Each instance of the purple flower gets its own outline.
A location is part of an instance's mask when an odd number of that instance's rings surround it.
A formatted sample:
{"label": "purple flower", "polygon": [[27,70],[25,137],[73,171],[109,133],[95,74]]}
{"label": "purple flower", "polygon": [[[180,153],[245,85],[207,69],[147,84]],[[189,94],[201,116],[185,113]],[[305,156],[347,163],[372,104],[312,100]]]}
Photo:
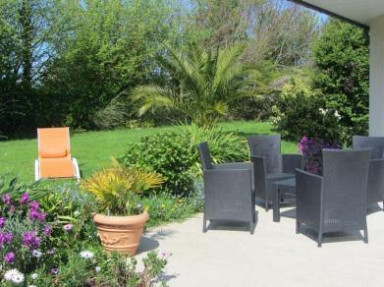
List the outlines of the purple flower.
{"label": "purple flower", "polygon": [[12,241],[13,237],[14,236],[10,233],[6,232],[0,232],[0,247],[1,247],[6,244],[7,244]]}
{"label": "purple flower", "polygon": [[11,204],[11,198],[10,194],[6,193],[8,194],[4,194],[2,197],[2,200],[4,204],[9,205]]}
{"label": "purple flower", "polygon": [[4,261],[8,264],[12,264],[14,261],[16,257],[15,253],[13,252],[10,252],[6,253],[4,257]]}
{"label": "purple flower", "polygon": [[39,203],[35,201],[33,201],[29,203],[29,205],[32,211],[33,210],[38,210],[39,208]]}
{"label": "purple flower", "polygon": [[5,224],[5,220],[6,221],[4,217],[0,217],[0,228],[3,228]]}
{"label": "purple flower", "polygon": [[56,267],[52,268],[51,268],[50,272],[53,276],[54,275],[58,274],[59,269]]}
{"label": "purple flower", "polygon": [[20,200],[20,204],[25,204],[29,202],[29,197],[28,193],[23,193]]}
{"label": "purple flower", "polygon": [[63,226],[63,228],[65,231],[69,231],[72,230],[73,226],[72,224],[67,224]]}
{"label": "purple flower", "polygon": [[46,217],[46,213],[42,212],[39,212],[41,211],[35,209],[31,209],[29,215],[29,219],[32,220],[44,221]]}
{"label": "purple flower", "polygon": [[52,231],[52,227],[48,225],[46,225],[45,224],[44,229],[43,231],[44,235],[49,236],[51,236]]}
{"label": "purple flower", "polygon": [[23,235],[23,244],[28,247],[29,247],[30,250],[37,249],[39,249],[38,248],[40,244],[40,237],[38,237],[34,231],[30,231],[28,232],[24,232]]}

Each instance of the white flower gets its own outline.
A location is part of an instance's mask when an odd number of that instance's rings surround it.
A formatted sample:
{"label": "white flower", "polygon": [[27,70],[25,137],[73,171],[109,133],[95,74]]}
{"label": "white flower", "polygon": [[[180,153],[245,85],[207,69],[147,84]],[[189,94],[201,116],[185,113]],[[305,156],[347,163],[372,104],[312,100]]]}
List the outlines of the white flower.
{"label": "white flower", "polygon": [[334,112],[334,116],[339,120],[341,119],[341,115],[339,114],[337,110]]}
{"label": "white flower", "polygon": [[99,271],[100,273],[101,267],[97,266],[96,265],[95,270],[98,274]]}
{"label": "white flower", "polygon": [[38,287],[35,285],[28,285],[28,287]]}
{"label": "white flower", "polygon": [[76,217],[80,215],[80,213],[77,209],[74,213],[75,218]]}
{"label": "white flower", "polygon": [[4,277],[5,280],[10,281],[13,283],[18,284],[24,282],[24,274],[23,274],[19,271],[16,269],[12,269],[5,272]]}
{"label": "white flower", "polygon": [[42,256],[42,252],[40,250],[36,249],[37,250],[32,250],[32,256],[38,258],[40,258]]}
{"label": "white flower", "polygon": [[31,276],[32,279],[35,280],[38,278],[38,274],[37,273],[33,273]]}
{"label": "white flower", "polygon": [[80,256],[85,259],[89,259],[93,257],[94,255],[94,253],[90,251],[82,251],[81,253],[80,251]]}
{"label": "white flower", "polygon": [[328,110],[327,109],[319,108],[319,112],[323,115],[325,116]]}

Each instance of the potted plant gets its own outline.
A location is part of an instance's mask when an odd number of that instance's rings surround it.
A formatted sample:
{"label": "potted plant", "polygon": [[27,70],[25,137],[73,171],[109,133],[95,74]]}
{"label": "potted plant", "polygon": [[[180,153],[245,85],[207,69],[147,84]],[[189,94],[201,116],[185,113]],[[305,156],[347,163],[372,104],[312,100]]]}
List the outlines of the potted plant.
{"label": "potted plant", "polygon": [[126,167],[113,160],[112,166],[95,173],[88,179],[82,182],[82,188],[94,195],[97,202],[102,213],[96,214],[93,219],[97,226],[98,230],[98,235],[104,248],[107,252],[116,251],[120,253],[126,253],[130,255],[135,255],[137,251],[144,226],[149,217],[147,211],[143,210],[140,200],[143,192],[149,189],[158,187],[163,183],[163,179],[159,174],[145,170],[141,168],[130,167]]}

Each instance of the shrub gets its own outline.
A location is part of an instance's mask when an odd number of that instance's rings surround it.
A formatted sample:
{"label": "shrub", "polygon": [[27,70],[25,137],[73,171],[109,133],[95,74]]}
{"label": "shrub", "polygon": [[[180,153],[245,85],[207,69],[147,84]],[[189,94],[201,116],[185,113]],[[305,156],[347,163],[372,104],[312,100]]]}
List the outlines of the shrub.
{"label": "shrub", "polygon": [[163,223],[169,222],[177,220],[182,220],[187,218],[197,212],[201,212],[203,209],[203,198],[200,193],[195,192],[187,197],[183,197],[171,195],[166,193],[162,193],[143,198],[142,203],[143,207],[150,213],[150,218],[147,224],[149,227],[153,226],[157,226]]}
{"label": "shrub", "polygon": [[128,166],[141,167],[161,174],[164,178],[164,183],[159,190],[178,195],[187,195],[193,190],[193,180],[190,169],[194,162],[192,157],[188,139],[180,133],[170,132],[166,132],[153,135],[149,137],[143,137],[140,142],[129,146],[126,154],[121,160],[121,162]]}
{"label": "shrub", "polygon": [[[88,198],[78,193],[77,185],[68,183],[57,185],[49,183],[43,185],[52,189],[50,193],[40,199],[43,205],[36,201],[27,193],[20,193],[16,187],[16,192],[9,193],[3,191],[14,191],[15,187],[20,186],[11,180],[12,184],[4,184],[1,189],[2,193],[0,199],[0,255],[3,260],[0,264],[0,286],[55,286],[59,287],[72,286],[126,286],[137,287],[150,286],[155,281],[166,286],[159,276],[167,263],[168,254],[151,252],[143,259],[144,271],[137,272],[136,267],[137,261],[133,258],[128,262],[126,256],[115,254],[108,256],[102,249],[98,242],[95,247],[91,247],[89,243],[96,244],[96,232],[88,232],[89,239],[81,236],[87,233],[83,231],[94,224],[87,220],[83,222],[80,218],[88,218],[92,215],[85,207],[89,202]],[[43,210],[44,206],[50,209],[50,214]]]}
{"label": "shrub", "polygon": [[300,87],[294,83],[284,88],[277,105],[273,107],[273,117],[270,118],[272,122],[285,139],[295,141],[299,141],[304,134],[308,137],[320,138],[330,142],[341,141],[345,132],[339,123],[341,118],[337,110],[333,109],[326,109],[326,102],[324,97],[320,94],[313,93]]}
{"label": "shrub", "polygon": [[234,133],[225,131],[222,127],[217,126],[207,127],[199,127],[193,124],[186,129],[182,128],[181,132],[189,141],[189,147],[194,164],[192,170],[194,175],[201,175],[201,162],[199,156],[197,147],[200,142],[208,141],[212,159],[215,163],[232,162],[241,162],[249,159],[249,153],[246,140],[241,138]]}
{"label": "shrub", "polygon": [[129,107],[126,100],[117,97],[112,99],[110,103],[104,108],[99,110],[94,114],[93,118],[93,122],[97,129],[112,129],[125,126],[126,123],[130,115],[128,114]]}
{"label": "shrub", "polygon": [[49,265],[51,257],[48,252],[52,247],[50,243],[50,238],[52,231],[52,226],[46,222],[47,214],[40,209],[39,203],[35,201],[31,201],[28,193],[23,193],[19,199],[11,196],[10,192],[2,195],[0,207],[1,214],[0,221],[0,256],[4,259],[3,268],[5,272],[13,273],[9,270],[14,269],[21,273],[19,274],[15,271],[14,281],[12,278],[8,280],[6,275],[5,280],[15,283],[22,283],[25,279],[23,274],[32,272],[44,263]]}
{"label": "shrub", "polygon": [[200,161],[197,148],[198,142],[207,141],[210,146],[214,162],[239,161],[243,161],[248,158],[248,154],[246,142],[233,133],[225,132],[221,127],[215,127],[203,128],[196,125],[192,125],[187,128],[183,126],[179,132],[169,132],[156,134],[149,137],[143,137],[140,142],[129,146],[126,154],[120,161],[128,166],[143,167],[161,174],[164,177],[165,181],[160,190],[174,195],[186,196],[193,190],[194,182],[194,177],[201,174]]}

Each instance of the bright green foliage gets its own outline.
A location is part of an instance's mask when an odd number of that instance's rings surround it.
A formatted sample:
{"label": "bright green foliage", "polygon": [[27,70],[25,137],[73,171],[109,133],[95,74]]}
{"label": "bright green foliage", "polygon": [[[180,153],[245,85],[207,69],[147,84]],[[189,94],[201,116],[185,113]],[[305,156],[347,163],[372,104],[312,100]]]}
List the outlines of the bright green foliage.
{"label": "bright green foliage", "polygon": [[341,136],[339,120],[334,110],[326,110],[324,97],[321,95],[309,95],[302,91],[297,91],[294,93],[287,97],[281,97],[279,100],[277,105],[272,108],[273,115],[271,118],[277,129],[285,139],[298,142],[304,135],[310,138],[324,139],[325,140],[331,142],[339,141]]}
{"label": "bright green foliage", "polygon": [[132,93],[133,99],[141,102],[140,115],[151,109],[164,108],[177,110],[185,115],[187,119],[200,126],[210,126],[217,120],[228,114],[232,103],[238,98],[246,95],[247,84],[246,80],[250,71],[241,61],[241,57],[244,50],[243,46],[237,45],[226,49],[206,50],[195,44],[190,44],[185,51],[181,52],[170,49],[169,56],[163,56],[159,58],[160,64],[170,75],[173,79],[174,85],[164,87],[156,85],[144,86],[140,86],[135,88]]}
{"label": "bright green foliage", "polygon": [[199,127],[196,125],[191,125],[186,129],[182,127],[182,132],[185,138],[189,138],[189,147],[194,164],[192,170],[194,174],[201,175],[201,163],[197,147],[200,142],[208,142],[211,153],[212,159],[214,163],[235,162],[241,162],[249,159],[249,152],[246,140],[238,136],[237,132],[229,132],[224,130],[223,127],[216,126],[210,127]]}
{"label": "bright green foliage", "polygon": [[[64,27],[61,41],[56,43],[54,49],[61,53],[50,64],[46,72],[44,94],[51,99],[46,108],[49,112],[53,105],[58,105],[62,110],[63,116],[60,123],[75,127],[94,128],[93,117],[96,112],[108,106],[115,97],[120,96],[135,85],[144,82],[146,75],[151,73],[154,67],[151,60],[158,51],[167,31],[166,19],[168,11],[165,2],[142,0],[127,1],[115,0],[109,1],[87,0],[83,6],[82,1],[73,1],[72,5],[68,3],[62,3],[61,19],[68,19],[67,23],[61,23]],[[123,122],[127,112],[121,109],[108,110],[119,117],[119,122]],[[114,124],[100,123],[102,117],[96,116],[96,127],[114,127]]]}
{"label": "bright green foliage", "polygon": [[337,20],[331,20],[325,25],[323,33],[314,46],[314,59],[317,69],[314,80],[314,88],[319,89],[325,96],[326,108],[337,110],[341,117],[340,124],[344,130],[343,141],[348,143],[353,134],[366,134],[368,126],[368,100],[369,54],[367,41],[362,30],[351,25]]}
{"label": "bright green foliage", "polygon": [[178,133],[172,132],[167,132],[147,137],[143,137],[140,142],[129,146],[125,155],[122,159],[122,162],[128,166],[135,166],[147,168],[160,174],[164,177],[165,181],[161,188],[161,190],[177,195],[188,195],[193,189],[193,179],[189,169],[193,164],[193,160],[189,146],[189,139]]}
{"label": "bright green foliage", "polygon": [[147,197],[143,197],[141,202],[143,206],[148,212],[150,214],[150,218],[146,225],[149,227],[158,226],[165,223],[174,221],[178,221],[183,220],[194,214],[203,210],[203,199],[200,192],[196,192],[187,197],[181,197],[172,195],[165,193],[160,193]]}
{"label": "bright green foliage", "polygon": [[161,190],[174,195],[188,195],[194,190],[194,176],[201,175],[200,160],[198,153],[197,146],[200,142],[207,141],[211,148],[213,158],[215,162],[245,161],[248,157],[248,152],[245,140],[233,133],[226,132],[221,128],[217,127],[205,128],[200,128],[194,125],[186,129],[183,127],[177,132],[170,132],[158,134],[148,137],[143,137],[140,143],[130,145],[127,152],[121,161],[128,166],[134,166],[145,167],[158,173],[164,176],[165,181],[161,188]]}

